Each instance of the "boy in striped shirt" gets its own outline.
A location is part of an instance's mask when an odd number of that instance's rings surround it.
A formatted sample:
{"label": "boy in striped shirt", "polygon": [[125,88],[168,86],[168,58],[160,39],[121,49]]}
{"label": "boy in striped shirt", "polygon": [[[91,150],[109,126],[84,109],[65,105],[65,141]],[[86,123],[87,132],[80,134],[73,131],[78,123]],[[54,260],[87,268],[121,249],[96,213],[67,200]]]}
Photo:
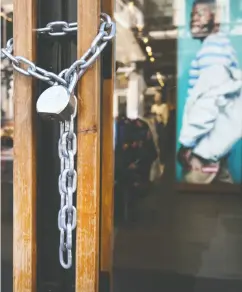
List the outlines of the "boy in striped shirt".
{"label": "boy in striped shirt", "polygon": [[228,38],[219,31],[219,25],[215,23],[216,7],[216,0],[198,0],[194,2],[190,25],[192,38],[201,40],[202,45],[191,65],[189,73],[189,82],[188,97],[185,106],[182,126],[179,139],[181,146],[178,153],[178,160],[183,168],[184,176],[184,180],[190,183],[207,184],[216,181],[232,183],[232,179],[227,166],[227,160],[228,154],[232,147],[242,136],[242,97],[241,93],[242,83],[241,73],[235,52]]}

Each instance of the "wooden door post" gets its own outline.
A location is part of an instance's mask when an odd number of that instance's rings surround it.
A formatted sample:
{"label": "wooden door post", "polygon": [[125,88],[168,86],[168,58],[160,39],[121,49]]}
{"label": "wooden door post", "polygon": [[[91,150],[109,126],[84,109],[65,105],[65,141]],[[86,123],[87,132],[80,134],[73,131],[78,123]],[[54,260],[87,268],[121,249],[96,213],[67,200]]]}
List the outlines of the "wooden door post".
{"label": "wooden door post", "polygon": [[[35,100],[33,97],[33,79],[14,71],[14,171],[13,175],[14,197],[14,207],[13,212],[14,216],[13,237],[13,288],[14,292],[36,292],[36,158],[35,119],[36,115],[35,104]],[[35,50],[36,42],[34,29],[36,28],[36,11],[35,13],[36,4],[36,0],[14,0],[14,55],[24,57],[31,61],[35,61]]]}
{"label": "wooden door post", "polygon": [[[100,256],[101,264],[100,266],[101,270],[101,275],[103,278],[102,290],[100,292],[104,291],[108,292],[112,290],[111,287],[113,256],[113,238],[114,224],[113,220],[114,212],[113,186],[114,182],[114,159],[113,136],[113,101],[114,79],[114,64],[113,60],[114,42],[109,44],[109,50],[104,51],[105,54],[102,65],[103,66],[102,71],[106,73],[103,77],[102,94],[102,102],[101,106],[102,112],[101,117],[102,137],[101,141],[102,143],[101,148],[102,162],[101,169],[102,173],[101,178],[101,245],[101,252]],[[114,6],[114,0],[102,0],[102,10],[113,18]]]}
{"label": "wooden door post", "polygon": [[[77,162],[78,183],[77,190],[77,222],[76,245],[76,292],[98,292],[99,256],[99,236],[100,182],[100,63],[99,58],[90,69],[89,68],[80,81],[78,90],[77,141],[78,139]],[[100,0],[87,0],[89,1],[78,0],[77,6],[78,20],[78,41],[77,56],[79,59],[90,46],[97,33],[100,22]]]}

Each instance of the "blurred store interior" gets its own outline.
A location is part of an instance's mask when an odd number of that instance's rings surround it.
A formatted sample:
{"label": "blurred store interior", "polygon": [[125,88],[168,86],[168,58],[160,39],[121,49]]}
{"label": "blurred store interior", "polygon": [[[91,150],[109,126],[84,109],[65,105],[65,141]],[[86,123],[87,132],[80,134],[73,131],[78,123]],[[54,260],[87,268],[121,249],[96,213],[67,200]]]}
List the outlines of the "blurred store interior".
{"label": "blurred store interior", "polygon": [[[182,84],[187,82],[189,64],[182,66],[196,55],[196,50],[200,45],[197,41],[194,45],[188,28],[193,0],[116,0],[114,17],[117,25],[116,48],[115,54],[116,68],[113,117],[114,118],[115,148],[114,215],[114,292],[150,292],[167,291],[206,292],[214,291],[227,292],[242,292],[242,199],[241,195],[242,161],[236,160],[239,166],[233,164],[232,174],[236,172],[234,182],[229,185],[221,183],[209,185],[205,188],[182,183],[178,174],[177,158],[179,114],[181,104],[180,95],[183,90]],[[13,187],[12,183],[13,143],[13,72],[10,62],[6,60],[1,63],[1,152],[2,248],[2,270],[3,292],[11,292],[12,236],[12,225]],[[225,29],[235,45],[242,42],[242,0],[216,0]],[[12,1],[3,1],[1,8],[1,22],[2,48],[12,35]],[[161,128],[156,127],[154,116],[157,104],[162,107],[163,123]],[[242,149],[237,147],[236,157],[241,157]],[[241,67],[241,52],[236,49]],[[240,172],[234,169],[240,168]]]}
{"label": "blurred store interior", "polygon": [[[1,224],[1,262],[2,266],[1,275],[1,287],[2,291],[11,291],[12,287],[12,271],[11,273],[12,265],[12,253],[13,231],[13,222],[12,218],[13,214],[12,207],[13,209],[13,183],[12,185],[13,177],[13,91],[13,70],[10,62],[6,60],[1,60]],[[1,47],[5,46],[8,39],[12,37],[12,32],[13,28],[12,24],[13,12],[12,14],[13,8],[12,1],[5,1],[7,0],[1,2]],[[6,281],[3,280],[5,277]]]}
{"label": "blurred store interior", "polygon": [[[184,82],[183,74],[188,68],[181,66],[181,60],[190,59],[195,53],[188,29],[190,13],[189,9],[194,1],[170,0],[154,0],[140,1],[116,1],[116,19],[118,28],[116,58],[119,63],[116,75],[116,87],[114,101],[114,116],[120,124],[119,131],[125,129],[124,121],[127,117],[131,119],[137,118],[132,110],[134,106],[135,92],[133,92],[133,102],[130,95],[132,84],[132,75],[134,63],[141,69],[139,73],[144,80],[145,87],[142,112],[136,111],[137,116],[144,122],[151,123],[150,128],[153,137],[157,142],[157,135],[152,124],[151,108],[154,103],[157,90],[162,93],[162,103],[166,104],[169,110],[169,116],[163,141],[165,145],[158,145],[158,151],[164,151],[161,168],[155,167],[156,161],[151,154],[150,159],[153,164],[146,164],[150,169],[150,176],[146,184],[144,175],[141,180],[134,175],[133,182],[126,178],[127,187],[119,187],[119,179],[124,184],[120,172],[120,165],[116,158],[116,186],[115,190],[116,230],[114,253],[115,285],[117,291],[189,291],[193,292],[212,291],[240,291],[242,283],[242,255],[240,246],[242,242],[242,208],[241,191],[233,193],[233,187],[223,194],[224,185],[219,185],[215,192],[212,186],[202,191],[201,187],[178,189],[179,182],[176,175],[177,120],[179,101],[179,82]],[[242,41],[241,13],[242,1],[218,1],[225,28],[234,39]],[[143,137],[138,128],[131,130],[135,138],[127,138],[129,145]],[[152,152],[148,145],[144,152]],[[137,188],[131,187],[134,181]],[[131,173],[128,165],[126,172]],[[140,108],[138,101],[136,105]],[[123,156],[126,157],[125,150]]]}

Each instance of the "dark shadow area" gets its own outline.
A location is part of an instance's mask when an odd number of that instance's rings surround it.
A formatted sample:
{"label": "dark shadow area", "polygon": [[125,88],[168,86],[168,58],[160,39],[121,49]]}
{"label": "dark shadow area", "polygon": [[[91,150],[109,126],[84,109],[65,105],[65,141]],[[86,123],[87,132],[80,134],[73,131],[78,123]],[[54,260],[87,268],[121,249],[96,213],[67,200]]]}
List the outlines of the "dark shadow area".
{"label": "dark shadow area", "polygon": [[238,292],[242,290],[242,280],[218,279],[199,278],[192,276],[172,273],[147,270],[138,270],[118,269],[114,271],[114,286],[115,292],[146,292],[150,291],[155,292],[179,292],[183,291],[190,292],[212,292],[216,291],[225,292]]}

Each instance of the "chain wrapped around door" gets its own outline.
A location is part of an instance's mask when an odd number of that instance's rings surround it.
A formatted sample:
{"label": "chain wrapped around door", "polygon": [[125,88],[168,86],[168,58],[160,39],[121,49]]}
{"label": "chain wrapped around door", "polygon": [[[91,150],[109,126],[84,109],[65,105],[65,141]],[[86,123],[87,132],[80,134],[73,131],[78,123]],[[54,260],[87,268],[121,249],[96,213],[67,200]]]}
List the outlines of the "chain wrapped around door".
{"label": "chain wrapped around door", "polygon": [[[57,119],[60,124],[60,136],[58,146],[58,150],[60,161],[60,172],[58,184],[60,197],[60,209],[58,215],[58,227],[60,231],[59,259],[62,267],[68,270],[72,265],[72,233],[76,226],[76,209],[73,205],[73,195],[76,191],[77,183],[77,173],[74,167],[74,160],[77,150],[77,139],[74,130],[74,122],[77,112],[77,99],[74,94],[75,88],[79,80],[90,66],[94,63],[108,43],[115,36],[116,30],[115,24],[109,15],[101,13],[101,23],[98,34],[92,42],[90,47],[79,60],[75,61],[70,67],[61,71],[58,75],[37,66],[32,62],[22,56],[13,56],[13,38],[8,41],[6,47],[1,49],[1,59],[8,58],[12,63],[13,68],[26,76],[33,77],[48,83],[51,87],[45,90],[40,96],[37,102],[36,108],[38,113],[44,118],[53,119]],[[56,21],[47,24],[45,28],[35,29],[39,35],[46,34],[53,36],[62,36],[77,31],[77,22],[69,23],[62,21]],[[22,65],[27,65],[27,69]]]}

